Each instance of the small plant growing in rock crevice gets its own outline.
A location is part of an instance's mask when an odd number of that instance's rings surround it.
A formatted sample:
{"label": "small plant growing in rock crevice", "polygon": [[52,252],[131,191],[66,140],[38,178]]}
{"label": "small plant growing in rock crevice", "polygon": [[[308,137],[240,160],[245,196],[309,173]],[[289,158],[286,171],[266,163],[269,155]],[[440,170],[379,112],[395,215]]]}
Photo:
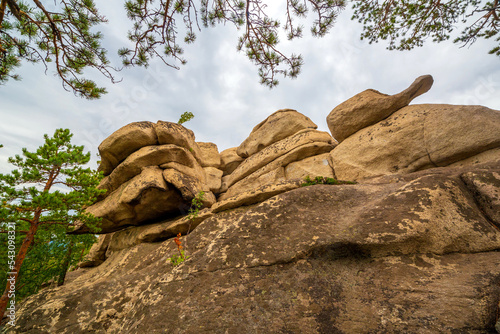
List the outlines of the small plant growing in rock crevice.
{"label": "small plant growing in rock crevice", "polygon": [[175,236],[174,241],[176,243],[179,254],[180,255],[174,254],[172,257],[168,258],[173,266],[176,266],[180,264],[186,260],[189,257],[185,255],[185,251],[183,250],[182,241],[180,240],[181,236],[181,233],[178,233],[176,238]]}
{"label": "small plant growing in rock crevice", "polygon": [[357,182],[352,181],[348,181],[338,180],[334,178],[319,176],[318,176],[313,179],[312,180],[308,174],[304,180],[305,182],[301,184],[302,187],[307,186],[321,184],[335,185],[348,184],[357,184]]}
{"label": "small plant growing in rock crevice", "polygon": [[[191,201],[191,206],[188,213],[189,223],[188,232],[185,234],[189,234],[191,229],[191,225],[198,216],[199,214],[199,210],[202,208],[205,194],[203,191],[199,191]],[[168,259],[173,266],[177,266],[186,260],[190,256],[186,256],[184,248],[180,239],[181,237],[181,233],[178,233],[174,240],[176,244],[179,254],[176,254],[169,258]]]}
{"label": "small plant growing in rock crevice", "polygon": [[191,206],[188,212],[188,217],[190,221],[188,230],[188,234],[191,228],[191,225],[198,216],[199,212],[203,205],[203,201],[205,200],[204,195],[205,197],[205,192],[201,191],[199,191],[192,200],[191,202]]}

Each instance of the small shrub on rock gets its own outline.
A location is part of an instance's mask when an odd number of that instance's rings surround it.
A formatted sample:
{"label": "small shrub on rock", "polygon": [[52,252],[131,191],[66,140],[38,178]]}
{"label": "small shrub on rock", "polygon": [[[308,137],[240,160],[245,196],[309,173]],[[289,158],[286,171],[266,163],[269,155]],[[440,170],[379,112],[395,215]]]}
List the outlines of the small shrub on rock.
{"label": "small shrub on rock", "polygon": [[338,180],[334,178],[319,176],[318,176],[313,179],[310,178],[310,176],[306,176],[304,180],[305,182],[301,184],[302,187],[307,186],[321,184],[335,185],[346,184],[356,184],[357,182],[352,181],[348,181]]}

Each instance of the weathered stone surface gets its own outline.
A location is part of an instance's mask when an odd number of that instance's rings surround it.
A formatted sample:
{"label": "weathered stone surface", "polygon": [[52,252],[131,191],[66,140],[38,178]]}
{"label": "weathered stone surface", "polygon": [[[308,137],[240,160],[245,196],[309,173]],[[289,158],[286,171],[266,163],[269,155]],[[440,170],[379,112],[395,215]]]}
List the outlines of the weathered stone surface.
{"label": "weathered stone surface", "polygon": [[470,157],[453,163],[447,166],[454,167],[460,167],[476,165],[494,161],[499,161],[500,163],[500,148],[494,148],[496,149],[491,149],[480,153]]}
{"label": "weathered stone surface", "polygon": [[[224,188],[229,187],[266,165],[287,154],[298,148],[309,144],[318,143],[327,143],[333,149],[335,145],[333,138],[328,133],[311,129],[306,129],[300,131],[293,135],[274,143],[255,154],[244,160],[228,177],[224,179]],[[304,158],[313,154],[305,153]]]}
{"label": "weathered stone surface", "polygon": [[194,133],[190,130],[179,124],[170,122],[159,121],[156,123],[146,122],[137,122],[131,123],[123,127],[116,131],[103,141],[99,147],[101,158],[99,170],[104,172],[104,175],[109,175],[113,170],[117,166],[130,155],[136,151],[144,147],[157,145],[172,144],[185,148],[191,152],[198,162],[201,162],[202,154],[195,140]]}
{"label": "weathered stone surface", "polygon": [[276,184],[286,181],[285,170],[283,167],[278,167],[274,169],[264,173],[259,173],[248,178],[243,179],[230,188],[225,192],[219,195],[218,201],[224,201],[239,194],[245,194],[252,193],[258,189],[265,187],[271,187]]}
{"label": "weathered stone surface", "polygon": [[244,159],[237,154],[237,147],[233,147],[235,148],[230,148],[225,150],[220,153],[221,159],[221,167],[220,167],[223,171],[223,175],[227,175],[232,173],[241,163]]}
{"label": "weathered stone surface", "polygon": [[283,109],[275,112],[266,119],[254,127],[248,138],[238,147],[237,152],[238,155],[244,158],[248,157],[258,152],[268,146],[274,143],[292,135],[304,129],[316,129],[317,125],[312,122],[309,118],[294,110],[290,109]]}
{"label": "weathered stone surface", "polygon": [[157,143],[157,137],[154,123],[145,121],[131,123],[123,127],[116,131],[108,137],[99,145],[99,149],[101,160],[98,171],[103,171],[104,175],[109,175],[116,166],[128,156],[137,150],[145,146],[156,145]]}
{"label": "weathered stone surface", "polygon": [[219,169],[212,167],[205,167],[204,170],[206,175],[208,188],[215,194],[219,192],[221,186],[223,171]]}
{"label": "weathered stone surface", "polygon": [[487,218],[500,229],[500,175],[498,172],[484,171],[478,171],[476,172],[467,172],[462,175],[462,179],[467,185],[476,199],[477,202],[480,208]]}
{"label": "weathered stone surface", "polygon": [[[210,207],[216,200],[211,188],[215,191],[220,188],[222,171],[206,169],[211,172],[209,183],[200,162],[207,166],[220,166],[220,156],[215,145],[211,143],[200,143],[202,150],[195,141],[193,132],[176,123],[158,121],[157,125],[150,122],[134,123],[112,134],[103,145],[104,151],[117,156],[115,160],[121,162],[99,183],[99,188],[108,191],[99,198],[99,202],[88,208],[88,212],[102,218],[103,233],[119,230],[128,226],[154,222],[162,215],[170,216],[181,213],[190,203],[194,196],[201,191],[205,192],[204,206]],[[85,233],[89,232],[85,226],[80,226],[72,233]],[[128,137],[139,138],[137,142],[131,143]],[[140,131],[145,131],[141,138]]]}
{"label": "weathered stone surface", "polygon": [[122,184],[139,174],[144,167],[151,166],[157,166],[172,162],[195,169],[200,167],[191,153],[186,148],[171,144],[165,144],[167,145],[148,146],[142,148],[128,156],[120,165],[115,168],[111,174],[103,179],[98,187],[101,189],[106,189],[108,195]]}
{"label": "weathered stone surface", "polygon": [[[242,192],[251,190],[263,185],[273,182],[283,180],[285,179],[284,169],[283,168],[292,162],[300,160],[310,156],[314,156],[324,153],[329,152],[333,149],[334,145],[326,142],[313,142],[308,144],[302,145],[295,148],[289,152],[279,157],[237,182],[231,185],[231,187],[226,187],[234,180],[232,177],[234,173],[222,178],[223,183],[221,188],[221,192],[226,192],[225,196],[230,197]],[[263,175],[268,174],[267,177]]]}
{"label": "weathered stone surface", "polygon": [[209,142],[199,142],[197,143],[200,149],[202,158],[201,161],[201,166],[204,167],[209,167],[220,168],[221,164],[221,158],[216,144]]}
{"label": "weathered stone surface", "polygon": [[246,206],[261,202],[276,195],[298,188],[300,186],[301,182],[297,180],[287,181],[276,182],[272,184],[267,184],[251,190],[243,192],[231,197],[223,197],[227,199],[221,199],[211,208],[213,213],[217,213],[222,211],[240,207],[242,206]]}
{"label": "weathered stone surface", "polygon": [[160,168],[165,169],[173,169],[181,173],[189,176],[196,179],[203,184],[207,184],[207,177],[205,171],[206,170],[199,165],[200,164],[194,163],[193,166],[195,167],[189,167],[176,162],[168,162],[160,165]]}
{"label": "weathered stone surface", "polygon": [[413,99],[429,90],[433,83],[433,78],[429,75],[425,75],[416,79],[410,87],[398,94],[392,95],[383,94],[375,90],[369,89],[358,94],[334,108],[327,117],[327,123],[332,135],[339,143],[351,135],[362,129],[378,122],[386,118],[396,111],[408,105]]}
{"label": "weathered stone surface", "polygon": [[215,197],[212,192],[208,189],[207,185],[203,184],[197,179],[188,175],[181,173],[174,169],[165,169],[163,172],[163,177],[166,182],[173,185],[181,194],[183,199],[187,202],[190,203],[195,196],[200,192],[205,192],[205,198],[204,196],[203,206],[208,207],[212,206],[216,201]]}
{"label": "weathered stone surface", "polygon": [[[105,158],[102,168],[110,173],[100,186],[110,192],[87,210],[102,218],[102,235],[78,270],[69,273],[64,286],[47,288],[18,304],[15,333],[339,333],[492,333],[499,314],[500,274],[500,112],[483,107],[436,105],[403,106],[432,86],[431,76],[418,78],[410,88],[391,97],[369,89],[334,110],[335,126],[344,118],[345,131],[341,130],[342,143],[336,147],[331,135],[314,130],[315,124],[294,110],[280,110],[254,128],[249,138],[239,147],[219,153],[213,143],[196,143],[192,132],[173,122],[144,123],[144,134],[139,134],[141,122],[114,133],[103,147]],[[305,176],[335,176],[344,180],[360,180],[359,184],[300,186]],[[176,267],[167,260],[179,251],[171,238],[179,233],[188,258]],[[204,191],[204,207],[196,217],[186,216],[192,198]],[[362,114],[357,125],[348,123],[357,112]],[[75,233],[91,232],[80,224]],[[213,192],[223,191],[217,202]],[[128,135],[139,140],[131,143]]]}
{"label": "weathered stone surface", "polygon": [[408,106],[397,111],[383,121],[363,129],[348,138],[338,145],[331,153],[334,170],[337,178],[345,180],[358,180],[363,178],[394,173],[407,173],[432,167],[445,166],[488,150],[500,147],[500,112],[482,106],[465,106],[424,104]]}
{"label": "weathered stone surface", "polygon": [[298,179],[303,180],[308,176],[312,178],[320,176],[331,178],[335,177],[333,170],[331,166],[331,157],[329,153],[325,153],[319,155],[313,156],[299,161],[293,162],[289,164],[285,167],[285,176],[287,180]]}
{"label": "weathered stone surface", "polygon": [[491,149],[500,148],[500,111],[481,106],[465,106],[441,105],[435,108],[439,110],[431,110],[425,120],[425,138],[431,160],[438,166],[446,166],[450,164],[470,157]]}
{"label": "weathered stone surface", "polygon": [[168,239],[180,233],[183,235],[193,231],[198,225],[206,219],[211,217],[213,214],[212,209],[207,208],[200,210],[197,216],[193,218],[186,216],[174,220],[153,225],[149,225],[149,227],[142,229],[138,236],[138,242],[156,242]]}
{"label": "weathered stone surface", "polygon": [[166,260],[178,251],[172,239],[157,243],[143,243],[113,252],[100,267],[71,271],[64,286],[46,289],[26,299],[17,311],[16,333],[143,333],[166,332],[193,333],[489,333],[494,331],[500,287],[500,232],[476,204],[475,196],[463,182],[461,176],[472,172],[475,180],[480,180],[482,173],[500,173],[500,166],[493,165],[467,169],[439,168],[403,175],[386,176],[355,185],[321,185],[298,188],[275,196],[259,204],[217,213],[202,222],[193,232],[182,239],[190,258],[174,268]]}
{"label": "weathered stone surface", "polygon": [[198,216],[192,219],[187,216],[183,216],[179,218],[169,219],[165,221],[157,223],[129,228],[113,233],[113,237],[110,239],[109,246],[106,253],[106,258],[110,257],[113,253],[145,242],[160,242],[175,237],[179,232],[183,235],[193,231],[201,222],[213,215],[211,209],[207,208],[200,210]]}
{"label": "weathered stone surface", "polygon": [[106,234],[100,235],[98,241],[93,245],[84,259],[78,266],[81,268],[88,267],[94,267],[98,266],[103,263],[106,259],[106,252],[110,243],[113,233]]}
{"label": "weathered stone surface", "polygon": [[[150,166],[143,169],[141,173],[130,180],[124,183],[103,200],[96,203],[85,210],[97,217],[102,218],[100,225],[101,231],[98,233],[107,233],[116,231],[122,229],[127,226],[134,226],[170,214],[178,214],[185,201],[177,189],[171,186],[168,186],[163,177],[163,172],[158,166]],[[78,225],[73,232],[74,234],[88,233],[89,229],[83,225]]]}
{"label": "weathered stone surface", "polygon": [[184,148],[193,154],[196,160],[200,163],[202,162],[202,153],[198,145],[195,141],[195,136],[192,131],[177,123],[161,121],[158,121],[155,127],[158,139],[158,144],[162,145],[167,144],[171,144],[179,146]]}
{"label": "weathered stone surface", "polygon": [[143,168],[141,172],[139,177],[133,177],[124,189],[120,194],[120,199],[118,200],[122,203],[131,203],[140,200],[143,193],[145,189],[155,188],[163,191],[167,191],[168,187],[164,180],[162,176],[162,169],[156,166],[149,166]]}

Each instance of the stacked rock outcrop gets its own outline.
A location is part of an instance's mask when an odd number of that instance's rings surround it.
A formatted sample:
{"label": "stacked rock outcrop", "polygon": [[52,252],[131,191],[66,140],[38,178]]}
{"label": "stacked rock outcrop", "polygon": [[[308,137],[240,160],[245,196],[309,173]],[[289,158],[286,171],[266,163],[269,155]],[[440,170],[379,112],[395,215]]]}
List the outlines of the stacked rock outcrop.
{"label": "stacked rock outcrop", "polygon": [[324,176],[333,177],[333,171],[330,165],[328,153],[335,147],[336,143],[330,134],[316,130],[317,126],[308,118],[295,110],[283,109],[274,113],[254,128],[247,139],[237,148],[233,148],[220,153],[227,161],[228,167],[222,179],[221,195],[218,200],[224,200],[245,192],[250,192],[260,187],[288,181],[292,182],[307,176]]}
{"label": "stacked rock outcrop", "polygon": [[[102,219],[100,233],[113,232],[127,227],[145,224],[185,213],[193,198],[200,192],[205,192],[203,207],[210,207],[216,202],[213,192],[219,188],[222,171],[217,169],[220,165],[220,158],[216,145],[211,143],[197,143],[193,132],[178,124],[160,121],[158,123],[146,122],[138,122],[127,125],[116,131],[98,147],[102,159],[99,168],[105,176],[98,187],[107,191],[97,203],[89,207],[87,211]],[[73,233],[85,233],[89,231],[85,226],[79,225]]]}
{"label": "stacked rock outcrop", "polygon": [[346,138],[358,131],[366,127],[376,123],[389,116],[396,111],[406,106],[415,98],[425,93],[432,87],[433,79],[431,75],[425,75],[416,79],[410,87],[400,93],[391,96],[372,89],[366,90],[358,94],[334,108],[327,117],[327,124],[332,134],[337,141],[341,142]]}
{"label": "stacked rock outcrop", "polygon": [[[330,134],[316,130],[317,126],[307,117],[294,110],[284,109],[274,113],[255,127],[249,136],[239,147],[227,149],[219,154],[216,144],[196,142],[193,132],[178,124],[159,121],[158,123],[140,122],[130,124],[118,130],[106,139],[99,147],[102,160],[99,169],[106,175],[98,187],[108,190],[101,200],[86,210],[102,219],[100,240],[93,248],[81,266],[95,266],[104,261],[111,253],[140,242],[163,240],[179,233],[186,234],[204,219],[217,212],[262,201],[283,192],[298,188],[306,176],[334,176],[329,154],[336,144]],[[201,190],[205,193],[205,208],[195,220],[185,218],[175,219],[186,213],[192,200]],[[79,225],[73,233],[88,233],[90,229]],[[128,226],[137,226],[132,231]]]}
{"label": "stacked rock outcrop", "polygon": [[354,185],[319,185],[295,189],[268,199],[259,204],[221,212],[209,217],[181,241],[190,257],[179,266],[172,266],[167,258],[178,252],[172,239],[152,243],[143,233],[146,225],[114,233],[112,240],[117,234],[128,235],[121,244],[110,242],[105,251],[112,254],[97,267],[79,269],[69,273],[64,286],[45,289],[26,299],[17,311],[17,321],[12,333],[46,334],[122,333],[376,333],[494,333],[500,294],[500,216],[500,167],[498,163],[458,168],[436,168],[403,175],[390,175],[362,181]]}

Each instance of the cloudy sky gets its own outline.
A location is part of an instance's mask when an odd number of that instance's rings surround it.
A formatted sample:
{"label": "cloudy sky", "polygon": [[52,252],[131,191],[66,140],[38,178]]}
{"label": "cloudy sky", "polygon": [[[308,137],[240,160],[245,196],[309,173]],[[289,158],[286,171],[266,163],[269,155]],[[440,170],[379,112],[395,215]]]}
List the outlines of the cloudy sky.
{"label": "cloudy sky", "polygon": [[[415,78],[426,73],[434,76],[434,85],[429,92],[415,99],[414,103],[477,104],[500,110],[500,58],[486,54],[491,47],[488,41],[480,41],[469,48],[462,48],[451,42],[436,44],[429,42],[422,48],[405,52],[385,50],[385,42],[370,45],[360,40],[361,24],[350,20],[351,13],[343,12],[329,35],[321,39],[313,38],[306,29],[303,39],[282,45],[285,51],[303,54],[305,62],[302,72],[296,80],[281,79],[279,86],[271,90],[259,84],[257,69],[243,54],[236,51],[237,40],[240,32],[230,25],[206,29],[198,33],[196,42],[184,49],[188,63],[178,71],[154,61],[149,68],[126,69],[115,74],[123,81],[115,85],[98,76],[98,84],[106,86],[109,93],[97,101],[84,100],[64,90],[50,67],[45,75],[42,65],[25,64],[17,71],[24,79],[19,82],[11,81],[0,87],[0,143],[4,145],[0,150],[0,172],[5,173],[11,169],[6,158],[19,153],[23,147],[33,150],[42,144],[45,132],[52,135],[57,128],[69,128],[74,134],[73,142],[91,151],[93,158],[92,167],[96,166],[97,147],[103,139],[122,126],[135,121],[177,121],[184,111],[194,112],[195,118],[184,124],[195,132],[197,140],[217,143],[220,151],[240,144],[248,135],[254,126],[278,109],[292,108],[311,118],[321,130],[328,130],[325,118],[335,106],[365,89],[372,88],[388,94],[398,93],[412,83]],[[110,22],[102,30],[106,38],[104,42],[113,63],[120,67],[120,60],[116,55],[117,48],[127,45],[126,32],[130,24],[120,6],[112,5],[121,2],[98,0],[97,5]]]}

